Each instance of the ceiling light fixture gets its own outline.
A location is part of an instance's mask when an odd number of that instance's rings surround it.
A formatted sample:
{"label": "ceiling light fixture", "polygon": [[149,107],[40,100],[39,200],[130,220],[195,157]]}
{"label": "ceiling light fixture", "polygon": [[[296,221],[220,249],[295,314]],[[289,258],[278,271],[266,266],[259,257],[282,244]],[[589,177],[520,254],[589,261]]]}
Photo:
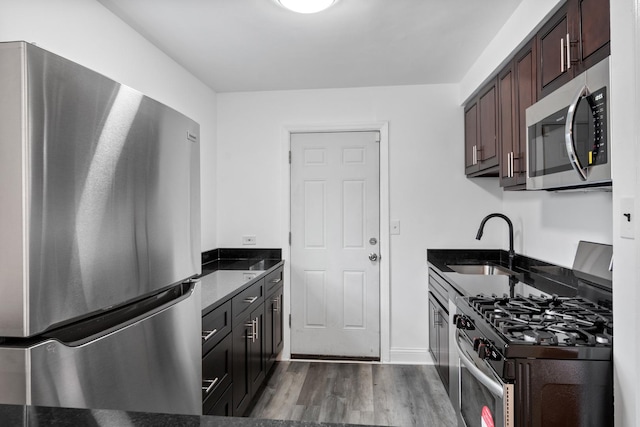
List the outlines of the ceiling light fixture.
{"label": "ceiling light fixture", "polygon": [[295,12],[307,14],[319,12],[328,8],[337,2],[337,0],[276,0],[279,4],[288,9]]}

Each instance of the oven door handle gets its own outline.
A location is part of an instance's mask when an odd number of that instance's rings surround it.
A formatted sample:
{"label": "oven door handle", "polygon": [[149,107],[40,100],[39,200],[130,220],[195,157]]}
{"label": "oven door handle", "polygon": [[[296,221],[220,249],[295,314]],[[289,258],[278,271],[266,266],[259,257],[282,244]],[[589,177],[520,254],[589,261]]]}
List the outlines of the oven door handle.
{"label": "oven door handle", "polygon": [[455,343],[459,358],[472,375],[492,392],[496,396],[503,399],[504,392],[503,385],[493,380],[479,369],[466,355],[460,346],[458,339],[460,336],[458,332],[456,335]]}
{"label": "oven door handle", "polygon": [[583,85],[578,92],[568,109],[565,126],[565,146],[572,168],[579,174],[581,181],[587,181],[587,175],[586,170],[582,165],[576,153],[575,140],[573,136],[574,130],[573,131],[575,114],[578,104],[582,98],[588,96],[590,93],[586,85]]}

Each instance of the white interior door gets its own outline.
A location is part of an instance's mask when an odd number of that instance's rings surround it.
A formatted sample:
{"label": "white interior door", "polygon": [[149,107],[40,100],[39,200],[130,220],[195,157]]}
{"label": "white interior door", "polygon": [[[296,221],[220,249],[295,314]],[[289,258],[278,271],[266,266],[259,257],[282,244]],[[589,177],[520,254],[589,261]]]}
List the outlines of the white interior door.
{"label": "white interior door", "polygon": [[379,239],[380,235],[379,198],[379,132],[359,132],[293,133],[291,139],[291,357],[308,355],[378,359],[380,355],[380,308]]}

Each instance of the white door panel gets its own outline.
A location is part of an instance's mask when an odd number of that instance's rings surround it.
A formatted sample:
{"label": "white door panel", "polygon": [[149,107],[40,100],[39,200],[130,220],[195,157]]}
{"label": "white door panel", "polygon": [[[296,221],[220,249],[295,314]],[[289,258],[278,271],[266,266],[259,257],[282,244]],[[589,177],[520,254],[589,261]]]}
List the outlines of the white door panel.
{"label": "white door panel", "polygon": [[292,166],[291,177],[291,226],[292,234],[291,257],[291,311],[292,317],[291,354],[378,358],[380,354],[379,262],[369,260],[369,253],[379,254],[379,132],[336,132],[332,133],[303,133],[291,135]]}

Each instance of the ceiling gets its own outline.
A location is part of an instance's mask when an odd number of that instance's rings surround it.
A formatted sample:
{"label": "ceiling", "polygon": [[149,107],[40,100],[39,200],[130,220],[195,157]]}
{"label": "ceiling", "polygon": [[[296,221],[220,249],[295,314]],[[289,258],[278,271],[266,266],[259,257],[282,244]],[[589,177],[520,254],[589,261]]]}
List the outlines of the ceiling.
{"label": "ceiling", "polygon": [[358,87],[423,84],[458,83],[522,0],[342,0],[326,11],[310,15],[298,14],[284,9],[272,0],[97,0],[124,21],[217,92]]}

